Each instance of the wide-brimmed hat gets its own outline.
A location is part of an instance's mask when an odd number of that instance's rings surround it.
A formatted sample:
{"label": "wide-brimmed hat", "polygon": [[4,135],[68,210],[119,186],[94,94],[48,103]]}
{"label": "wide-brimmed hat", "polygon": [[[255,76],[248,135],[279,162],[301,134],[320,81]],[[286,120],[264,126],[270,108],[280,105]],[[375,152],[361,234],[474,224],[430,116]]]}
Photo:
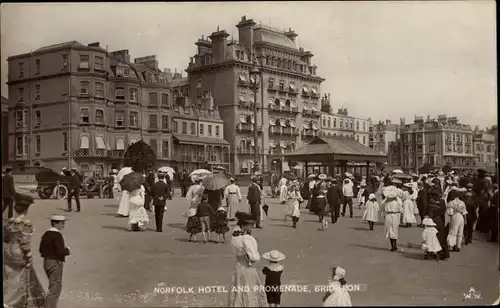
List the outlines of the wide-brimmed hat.
{"label": "wide-brimmed hat", "polygon": [[376,199],[376,195],[373,193],[370,194],[368,199],[371,200],[372,200]]}
{"label": "wide-brimmed hat", "polygon": [[326,181],[333,181],[334,180],[333,177],[329,176],[326,178]]}
{"label": "wide-brimmed hat", "polygon": [[392,180],[391,178],[391,183],[396,184],[402,184],[402,181],[400,179],[394,178]]}
{"label": "wide-brimmed hat", "polygon": [[346,274],[346,270],[343,268],[339,267],[335,267],[332,269],[333,273],[333,279],[334,281],[338,281],[344,278]]}
{"label": "wide-brimmed hat", "polygon": [[222,211],[227,212],[226,208],[225,208],[222,206],[221,206],[216,210],[218,211]]}
{"label": "wide-brimmed hat", "polygon": [[262,258],[269,261],[274,262],[278,262],[282,261],[287,258],[286,257],[284,254],[277,250],[273,250],[263,254]]}
{"label": "wide-brimmed hat", "polygon": [[236,179],[232,177],[228,180],[231,182],[235,182],[236,180]]}
{"label": "wide-brimmed hat", "polygon": [[192,208],[188,210],[186,214],[188,218],[189,217],[193,217],[197,214],[197,210],[194,208]]}
{"label": "wide-brimmed hat", "polygon": [[345,176],[348,178],[352,178],[353,176],[351,173],[347,172],[345,172]]}
{"label": "wide-brimmed hat", "polygon": [[478,168],[480,169],[477,169],[477,173],[485,174],[488,172],[484,169],[482,168]]}
{"label": "wide-brimmed hat", "polygon": [[424,218],[422,222],[423,225],[430,226],[436,226],[436,222],[435,224],[432,218]]}
{"label": "wide-brimmed hat", "polygon": [[16,205],[21,206],[28,206],[34,203],[34,198],[29,195],[18,193],[16,193],[14,197],[15,203]]}
{"label": "wide-brimmed hat", "polygon": [[314,178],[317,176],[314,174],[310,174],[308,177],[309,179]]}
{"label": "wide-brimmed hat", "polygon": [[317,177],[321,180],[326,180],[327,179],[327,175],[325,174],[321,174]]}
{"label": "wide-brimmed hat", "polygon": [[67,220],[66,216],[62,215],[54,215],[50,216],[50,218],[51,221],[55,221],[62,222],[67,221]]}
{"label": "wide-brimmed hat", "polygon": [[408,188],[413,188],[413,185],[410,183],[405,183],[404,186]]}

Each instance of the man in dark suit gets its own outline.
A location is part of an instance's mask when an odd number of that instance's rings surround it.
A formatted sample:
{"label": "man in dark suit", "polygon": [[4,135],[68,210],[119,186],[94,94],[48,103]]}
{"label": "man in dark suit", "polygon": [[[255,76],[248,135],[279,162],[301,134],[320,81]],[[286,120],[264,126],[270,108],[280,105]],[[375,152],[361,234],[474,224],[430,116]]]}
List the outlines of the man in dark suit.
{"label": "man in dark suit", "polygon": [[80,212],[81,208],[80,207],[80,202],[79,198],[81,183],[81,179],[76,169],[72,169],[71,172],[71,176],[69,177],[68,190],[69,190],[67,202],[68,202],[68,212],[72,212],[72,198],[74,198],[77,206],[77,208],[76,212]]}
{"label": "man in dark suit", "polygon": [[144,186],[146,190],[145,198],[145,202],[144,207],[147,211],[150,211],[151,209],[150,204],[151,206],[152,195],[151,190],[155,183],[155,175],[153,171],[151,169],[148,174],[146,179],[146,183],[148,187]]}
{"label": "man in dark suit", "polygon": [[180,184],[182,193],[182,197],[186,197],[187,192],[189,187],[189,176],[186,170],[183,170],[180,176]]}
{"label": "man in dark suit", "polygon": [[16,194],[15,188],[14,185],[14,180],[12,176],[12,168],[7,166],[5,170],[5,174],[2,178],[2,189],[3,213],[8,207],[8,218],[14,217],[13,216],[13,201]]}
{"label": "man in dark suit", "polygon": [[250,205],[252,217],[254,217],[254,218],[256,222],[256,228],[261,229],[263,228],[260,225],[260,212],[261,194],[259,184],[259,179],[257,176],[253,176],[255,177],[252,177],[252,184],[249,185],[247,198]]}
{"label": "man in dark suit", "polygon": [[424,184],[422,182],[418,182],[418,189],[419,189],[416,201],[417,206],[421,220],[419,227],[423,227],[422,221],[427,213],[428,195],[427,189],[424,188]]}
{"label": "man in dark suit", "polygon": [[165,209],[166,201],[170,195],[170,189],[169,185],[165,182],[165,175],[161,174],[158,174],[158,182],[154,183],[154,184],[151,190],[152,192],[153,202],[155,214],[155,220],[156,224],[157,232],[162,232],[163,218]]}
{"label": "man in dark suit", "polygon": [[328,202],[331,214],[331,218],[332,224],[336,223],[340,215],[340,208],[342,196],[341,195],[339,187],[337,184],[337,180],[334,178],[331,179],[331,184],[328,188],[327,193],[327,202]]}

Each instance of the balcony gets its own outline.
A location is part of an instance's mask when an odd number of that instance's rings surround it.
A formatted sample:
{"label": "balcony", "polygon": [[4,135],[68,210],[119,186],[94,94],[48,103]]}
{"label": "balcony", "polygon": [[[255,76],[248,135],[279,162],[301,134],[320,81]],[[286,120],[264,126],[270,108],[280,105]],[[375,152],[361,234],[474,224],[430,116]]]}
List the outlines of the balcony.
{"label": "balcony", "polygon": [[[240,132],[253,132],[254,130],[254,124],[250,123],[240,123],[237,129]],[[262,132],[262,126],[257,125],[257,131],[260,132]]]}
{"label": "balcony", "polygon": [[237,150],[237,154],[250,155],[256,154],[255,153],[255,151],[253,147],[247,148],[238,147]]}
{"label": "balcony", "polygon": [[320,97],[319,93],[315,92],[312,91],[311,94],[311,98],[319,99],[318,98]]}
{"label": "balcony", "polygon": [[290,94],[288,95],[294,95],[294,96],[298,94],[298,90],[294,87],[291,87],[290,85],[288,93]]}
{"label": "balcony", "polygon": [[318,135],[316,131],[312,129],[306,129],[304,130],[302,135],[308,137],[313,137]]}
{"label": "balcony", "polygon": [[302,93],[302,97],[310,97],[311,95],[309,91],[304,91],[303,89]]}
{"label": "balcony", "polygon": [[268,92],[276,92],[277,90],[277,88],[275,84],[273,83],[269,83],[267,89]]}
{"label": "balcony", "polygon": [[123,158],[125,151],[126,150],[108,150],[107,153],[107,157],[116,159],[120,159]]}
{"label": "balcony", "polygon": [[238,86],[243,87],[248,87],[250,85],[249,81],[241,79],[240,77],[238,80]]}
{"label": "balcony", "polygon": [[288,92],[288,89],[283,85],[285,84],[280,84],[278,88],[278,92],[283,94]]}
{"label": "balcony", "polygon": [[184,154],[176,154],[178,155],[174,155],[173,159],[177,161],[184,162],[203,162],[207,161],[207,160],[203,154],[194,155]]}
{"label": "balcony", "polygon": [[74,150],[74,155],[72,155],[76,158],[85,157],[107,157],[107,150],[103,149],[97,149],[93,150],[89,149],[78,149]]}
{"label": "balcony", "polygon": [[313,113],[314,112],[310,109],[305,109],[304,107],[303,112],[303,114],[306,115],[312,115]]}

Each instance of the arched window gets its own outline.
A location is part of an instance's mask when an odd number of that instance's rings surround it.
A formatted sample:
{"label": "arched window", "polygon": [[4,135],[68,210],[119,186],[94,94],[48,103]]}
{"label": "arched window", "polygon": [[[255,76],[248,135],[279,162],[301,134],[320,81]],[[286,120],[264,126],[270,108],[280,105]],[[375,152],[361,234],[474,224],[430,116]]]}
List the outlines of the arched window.
{"label": "arched window", "polygon": [[363,131],[366,131],[366,122],[363,122]]}
{"label": "arched window", "polygon": [[280,101],[277,97],[274,101],[275,105],[279,106],[280,105]]}
{"label": "arched window", "polygon": [[337,126],[336,121],[337,123],[336,118],[334,118],[333,121],[333,127],[335,128]]}
{"label": "arched window", "polygon": [[285,106],[290,106],[291,104],[290,100],[288,98],[285,103],[287,105]]}
{"label": "arched window", "polygon": [[359,130],[360,128],[359,121],[356,121],[356,130],[360,131]]}
{"label": "arched window", "polygon": [[246,147],[246,142],[243,138],[241,141],[240,139],[240,147],[241,149],[245,149]]}

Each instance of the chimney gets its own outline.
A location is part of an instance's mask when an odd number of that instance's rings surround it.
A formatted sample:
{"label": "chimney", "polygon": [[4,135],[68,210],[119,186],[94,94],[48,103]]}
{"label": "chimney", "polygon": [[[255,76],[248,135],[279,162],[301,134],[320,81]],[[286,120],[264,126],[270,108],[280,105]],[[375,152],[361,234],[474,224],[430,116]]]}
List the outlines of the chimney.
{"label": "chimney", "polygon": [[111,56],[116,58],[120,60],[122,62],[130,62],[130,59],[129,50],[125,49],[123,50],[121,50],[113,52],[110,53]]}
{"label": "chimney", "polygon": [[288,31],[283,34],[291,40],[291,41],[295,43],[295,40],[298,35],[294,32],[296,31],[291,30],[291,29],[290,27]]}
{"label": "chimney", "polygon": [[254,34],[254,30],[253,32],[254,27],[256,24],[253,19],[246,19],[246,16],[242,16],[241,20],[236,26],[239,30],[238,34],[239,38],[239,43],[246,47],[249,50],[253,50]]}
{"label": "chimney", "polygon": [[213,32],[210,36],[211,41],[212,55],[214,63],[218,63],[223,62],[225,58],[227,42],[227,37],[230,35],[224,30],[221,31]]}
{"label": "chimney", "polygon": [[100,47],[100,43],[98,42],[93,42],[95,43],[88,44],[88,47]]}
{"label": "chimney", "polygon": [[158,71],[158,62],[156,59],[156,55],[150,55],[152,56],[148,56],[134,59],[134,63],[139,64],[141,64],[147,67],[156,71]]}

